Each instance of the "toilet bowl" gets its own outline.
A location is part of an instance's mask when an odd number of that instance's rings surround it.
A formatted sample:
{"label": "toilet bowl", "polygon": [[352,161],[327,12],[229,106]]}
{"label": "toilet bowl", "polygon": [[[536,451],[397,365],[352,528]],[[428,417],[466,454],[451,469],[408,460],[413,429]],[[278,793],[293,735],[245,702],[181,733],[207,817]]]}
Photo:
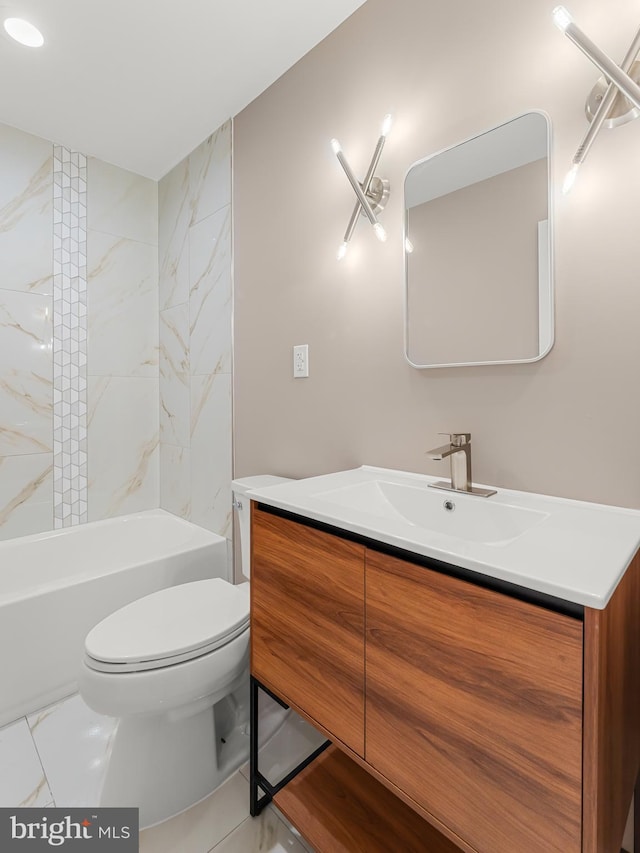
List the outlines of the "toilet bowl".
{"label": "toilet bowl", "polygon": [[[132,602],[99,622],[87,635],[78,688],[86,704],[97,712],[118,718],[100,800],[100,806],[137,806],[140,810],[140,827],[147,827],[172,817],[210,794],[249,757],[249,583],[234,585],[222,578],[210,578],[164,589]],[[284,478],[262,476],[233,482],[237,515],[249,517],[249,502],[242,499],[249,489],[282,482]],[[260,724],[261,741],[268,739],[284,721],[285,712],[272,707],[265,711],[267,725]],[[239,518],[243,571],[248,577],[249,525]]]}

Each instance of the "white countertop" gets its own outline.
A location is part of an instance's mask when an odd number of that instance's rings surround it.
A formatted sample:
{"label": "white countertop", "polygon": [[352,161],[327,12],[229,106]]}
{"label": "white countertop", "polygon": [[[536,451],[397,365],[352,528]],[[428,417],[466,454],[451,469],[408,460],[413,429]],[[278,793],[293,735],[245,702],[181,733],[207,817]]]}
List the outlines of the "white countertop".
{"label": "white countertop", "polygon": [[[603,610],[640,545],[640,511],[503,489],[489,499],[428,487],[441,478],[365,466],[355,469],[251,490],[250,499],[412,552],[584,606]],[[454,511],[444,509],[445,500],[455,503]]]}

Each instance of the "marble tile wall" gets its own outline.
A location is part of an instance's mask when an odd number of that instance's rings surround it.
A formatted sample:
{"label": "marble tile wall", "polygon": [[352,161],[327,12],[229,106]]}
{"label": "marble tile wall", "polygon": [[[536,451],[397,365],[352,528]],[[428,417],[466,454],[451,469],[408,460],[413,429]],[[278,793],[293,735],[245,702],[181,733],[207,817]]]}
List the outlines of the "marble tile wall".
{"label": "marble tile wall", "polygon": [[0,539],[48,530],[54,527],[159,506],[159,443],[158,228],[157,183],[92,158],[85,157],[18,130],[0,124]]}
{"label": "marble tile wall", "polygon": [[53,152],[52,143],[0,124],[0,539],[51,529],[53,522],[53,379],[52,375],[53,307]]}
{"label": "marble tile wall", "polygon": [[88,360],[89,521],[159,506],[159,377],[157,205],[157,183],[96,159],[88,158]]}
{"label": "marble tile wall", "polygon": [[161,507],[231,539],[232,416],[231,409],[231,139],[232,129],[230,121],[213,134],[159,182],[160,401],[160,435]]}

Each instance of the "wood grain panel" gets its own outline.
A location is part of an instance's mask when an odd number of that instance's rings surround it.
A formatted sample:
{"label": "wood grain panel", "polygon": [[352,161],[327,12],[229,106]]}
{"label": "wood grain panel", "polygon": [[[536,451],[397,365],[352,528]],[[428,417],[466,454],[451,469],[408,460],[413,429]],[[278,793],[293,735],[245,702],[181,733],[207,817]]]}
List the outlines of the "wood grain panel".
{"label": "wood grain panel", "polygon": [[358,754],[364,755],[364,547],[314,529],[254,508],[252,517],[251,636],[251,665],[253,674],[280,695],[296,704]]}
{"label": "wood grain panel", "polygon": [[585,609],[585,656],[584,817],[584,840],[583,853],[618,853],[621,847],[626,820],[640,766],[640,555],[636,554],[605,610]]}
{"label": "wood grain panel", "polygon": [[582,674],[582,622],[373,551],[367,551],[366,760],[480,853],[578,853],[581,849]]}
{"label": "wood grain panel", "polygon": [[[293,710],[333,742],[333,745],[346,755],[349,759],[360,767],[369,775],[380,783],[396,798],[402,801],[445,837],[451,839],[455,849],[467,853],[477,853],[477,851],[453,833],[440,821],[386,777],[365,761],[363,757],[348,747],[328,730],[282,693],[279,698],[287,702]],[[265,682],[261,683],[275,694],[275,687]]]}
{"label": "wood grain panel", "polygon": [[280,792],[275,797],[276,805],[318,853],[392,853],[460,853],[459,848],[439,833],[365,771],[334,747],[330,747]]}

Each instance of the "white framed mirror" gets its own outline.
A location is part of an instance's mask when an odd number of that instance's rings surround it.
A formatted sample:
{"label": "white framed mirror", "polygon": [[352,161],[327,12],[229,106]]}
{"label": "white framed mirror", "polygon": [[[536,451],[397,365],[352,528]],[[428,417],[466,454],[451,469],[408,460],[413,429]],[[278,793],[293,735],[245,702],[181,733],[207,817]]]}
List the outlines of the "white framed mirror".
{"label": "white framed mirror", "polygon": [[550,174],[551,125],[546,113],[534,110],[412,164],[404,180],[405,220],[405,252],[405,355],[412,367],[427,368],[530,362],[540,360],[552,349],[554,335],[552,240],[552,194]]}

